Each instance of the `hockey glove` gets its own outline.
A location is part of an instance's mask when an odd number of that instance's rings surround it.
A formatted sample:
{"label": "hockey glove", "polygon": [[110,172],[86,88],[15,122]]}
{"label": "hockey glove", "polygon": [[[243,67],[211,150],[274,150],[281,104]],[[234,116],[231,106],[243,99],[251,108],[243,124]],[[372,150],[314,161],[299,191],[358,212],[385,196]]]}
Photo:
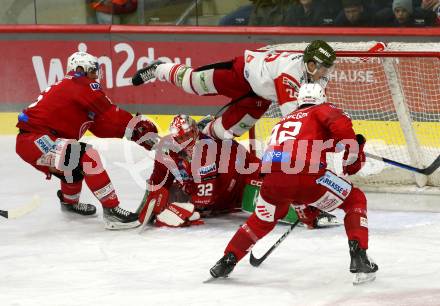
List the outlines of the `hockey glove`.
{"label": "hockey glove", "polygon": [[131,138],[129,139],[137,143],[143,147],[147,150],[151,150],[154,145],[158,142],[158,132],[157,128],[154,123],[147,119],[143,119],[136,123],[133,129]]}
{"label": "hockey glove", "polygon": [[292,205],[298,217],[299,221],[303,223],[308,229],[312,229],[316,228],[316,220],[320,213],[320,210],[315,208],[315,207],[303,205]]}
{"label": "hockey glove", "polygon": [[349,150],[352,148],[348,147],[345,150],[343,158],[343,174],[349,175],[353,175],[357,173],[362,168],[364,164],[366,159],[364,151],[364,146],[366,141],[365,137],[361,134],[356,134],[356,140],[359,146],[357,152],[349,152],[352,151],[357,151],[355,150]]}
{"label": "hockey glove", "polygon": [[208,124],[215,120],[215,117],[212,115],[208,115],[204,117],[199,121],[197,122],[197,126],[199,130],[199,131],[203,131]]}
{"label": "hockey glove", "polygon": [[[182,177],[176,181],[177,184],[182,191],[187,195],[192,195],[197,192],[197,187],[193,180],[194,179],[185,179]],[[192,177],[191,164],[190,162],[184,159],[183,159],[179,161],[179,164],[181,168],[182,166],[184,172],[188,174],[191,178]]]}
{"label": "hockey glove", "polygon": [[172,227],[183,227],[193,225],[199,225],[204,223],[200,218],[200,214],[194,210],[195,208],[193,204],[189,203],[171,203],[156,217],[156,221],[155,225],[159,227],[163,226]]}

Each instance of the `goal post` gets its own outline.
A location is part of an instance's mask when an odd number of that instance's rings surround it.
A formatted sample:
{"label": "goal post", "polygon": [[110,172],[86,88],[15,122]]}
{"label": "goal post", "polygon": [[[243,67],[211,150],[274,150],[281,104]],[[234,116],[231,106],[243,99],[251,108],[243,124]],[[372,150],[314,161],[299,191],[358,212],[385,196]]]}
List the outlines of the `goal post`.
{"label": "goal post", "polygon": [[[337,58],[334,71],[329,75],[329,82],[326,90],[328,101],[343,109],[352,118],[355,131],[366,136],[367,140],[365,151],[419,168],[425,168],[440,155],[440,52],[430,51],[384,51],[375,53],[355,50],[336,50]],[[357,175],[350,177],[350,180],[366,189],[398,192],[424,189],[440,186],[440,169],[428,176],[407,171],[369,158],[366,165]],[[273,125],[279,121],[281,114],[277,103],[273,102],[270,108],[250,132],[251,147],[260,158]],[[328,154],[328,166],[337,172],[341,170],[341,154]],[[278,45],[274,50],[287,51],[304,50],[294,46]],[[438,188],[431,188],[436,194]]]}

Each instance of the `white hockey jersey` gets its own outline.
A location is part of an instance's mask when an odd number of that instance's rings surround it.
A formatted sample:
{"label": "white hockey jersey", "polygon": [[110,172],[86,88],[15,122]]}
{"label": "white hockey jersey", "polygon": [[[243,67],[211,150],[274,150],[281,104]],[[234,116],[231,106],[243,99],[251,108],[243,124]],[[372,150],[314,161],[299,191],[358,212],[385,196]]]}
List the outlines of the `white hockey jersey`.
{"label": "white hockey jersey", "polygon": [[[265,99],[279,103],[282,114],[285,115],[297,109],[297,96],[300,86],[308,82],[308,79],[302,53],[267,51],[254,51],[246,50],[244,56],[245,61],[244,76],[256,94]],[[319,82],[322,87],[325,88],[329,80],[323,77]]]}

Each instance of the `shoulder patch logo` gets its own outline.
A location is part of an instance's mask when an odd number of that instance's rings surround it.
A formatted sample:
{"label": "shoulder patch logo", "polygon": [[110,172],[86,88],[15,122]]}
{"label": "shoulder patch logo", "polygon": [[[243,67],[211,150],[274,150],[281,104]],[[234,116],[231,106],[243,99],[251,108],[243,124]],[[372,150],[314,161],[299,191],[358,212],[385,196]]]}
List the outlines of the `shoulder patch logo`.
{"label": "shoulder patch logo", "polygon": [[94,83],[90,83],[90,85],[91,89],[95,91],[100,90],[102,90],[102,88],[100,84],[96,82],[92,82]]}

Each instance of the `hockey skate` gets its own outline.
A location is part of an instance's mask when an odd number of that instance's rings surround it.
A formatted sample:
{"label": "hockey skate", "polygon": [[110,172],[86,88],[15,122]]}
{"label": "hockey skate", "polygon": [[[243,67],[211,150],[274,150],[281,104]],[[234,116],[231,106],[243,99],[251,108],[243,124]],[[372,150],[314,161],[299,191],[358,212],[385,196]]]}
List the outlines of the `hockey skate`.
{"label": "hockey skate", "polygon": [[338,226],[342,225],[342,223],[338,221],[336,216],[324,211],[320,211],[320,213],[314,222],[314,228],[325,228],[329,227]]}
{"label": "hockey skate", "polygon": [[138,70],[132,78],[132,83],[134,86],[138,86],[142,84],[150,81],[156,78],[155,71],[158,65],[162,64],[163,62],[158,60],[154,61],[150,64],[143,68]]}
{"label": "hockey skate", "polygon": [[217,278],[222,277],[226,278],[233,270],[237,262],[235,255],[233,253],[229,253],[225,255],[210,269],[210,273],[213,278]]}
{"label": "hockey skate", "polygon": [[60,201],[62,211],[65,212],[73,213],[81,215],[86,216],[94,215],[96,212],[96,208],[94,205],[90,204],[81,203],[73,204],[69,204],[65,202],[61,190],[57,190],[57,195]]}
{"label": "hockey skate", "polygon": [[134,228],[140,226],[140,222],[138,220],[138,214],[128,211],[118,206],[112,208],[104,208],[104,212],[103,217],[104,221],[104,225],[106,229],[114,230]]}
{"label": "hockey skate", "polygon": [[366,255],[366,250],[359,247],[359,242],[355,240],[349,240],[349,247],[351,260],[350,265],[350,272],[355,274],[353,280],[353,285],[357,285],[365,283],[374,281],[376,277],[374,273],[378,270],[378,266]]}

